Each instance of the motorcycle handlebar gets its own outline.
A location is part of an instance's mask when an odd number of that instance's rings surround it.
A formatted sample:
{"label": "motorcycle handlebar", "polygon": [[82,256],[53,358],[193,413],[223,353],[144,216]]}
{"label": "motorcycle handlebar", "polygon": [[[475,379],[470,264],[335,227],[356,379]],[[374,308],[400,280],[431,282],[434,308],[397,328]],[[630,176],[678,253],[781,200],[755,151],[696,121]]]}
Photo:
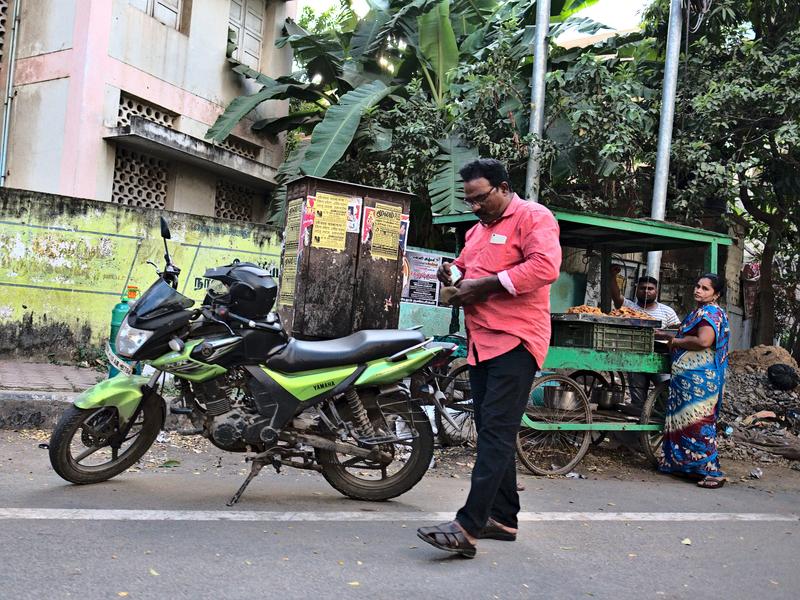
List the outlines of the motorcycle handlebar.
{"label": "motorcycle handlebar", "polygon": [[258,322],[236,314],[230,311],[227,307],[220,306],[213,309],[214,314],[223,319],[230,319],[244,324],[253,329],[257,329],[275,332],[284,332],[278,320],[273,324]]}

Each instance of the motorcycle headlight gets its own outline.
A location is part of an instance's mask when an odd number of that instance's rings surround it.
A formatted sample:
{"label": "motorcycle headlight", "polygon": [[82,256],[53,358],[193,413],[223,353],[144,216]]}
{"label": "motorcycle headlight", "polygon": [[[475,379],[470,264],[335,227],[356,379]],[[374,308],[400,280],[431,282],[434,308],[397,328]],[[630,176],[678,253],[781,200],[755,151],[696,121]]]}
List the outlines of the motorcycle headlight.
{"label": "motorcycle headlight", "polygon": [[137,329],[129,326],[127,316],[121,326],[116,339],[116,351],[118,355],[127,358],[131,358],[152,336],[155,332],[151,331]]}

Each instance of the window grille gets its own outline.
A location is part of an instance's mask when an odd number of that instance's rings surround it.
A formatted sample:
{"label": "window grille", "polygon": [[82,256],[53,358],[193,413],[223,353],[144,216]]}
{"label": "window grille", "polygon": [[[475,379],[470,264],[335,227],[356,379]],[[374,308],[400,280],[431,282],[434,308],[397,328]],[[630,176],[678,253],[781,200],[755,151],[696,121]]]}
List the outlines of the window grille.
{"label": "window grille", "polygon": [[116,152],[115,166],[112,193],[112,202],[134,207],[164,209],[167,195],[168,165],[165,161],[118,146]]}
{"label": "window grille", "polygon": [[215,217],[238,221],[251,222],[253,218],[253,206],[259,197],[259,193],[254,189],[225,180],[219,179],[217,182],[215,200]]}
{"label": "window grille", "polygon": [[117,122],[118,126],[125,126],[130,124],[130,117],[135,116],[139,116],[172,129],[177,115],[163,108],[123,93],[121,94]]}
{"label": "window grille", "polygon": [[129,4],[151,16],[163,24],[169,27],[177,30],[180,26],[181,6],[183,0],[128,0]]}
{"label": "window grille", "polygon": [[9,25],[7,25],[9,14],[9,4],[8,0],[0,0],[0,64],[2,64],[4,56],[4,46],[6,34],[6,30]]}
{"label": "window grille", "polygon": [[260,149],[260,147],[249,142],[230,136],[223,141],[216,144],[219,145],[218,146],[236,154],[252,160],[256,160]]}
{"label": "window grille", "polygon": [[232,57],[242,63],[258,71],[260,64],[261,51],[263,40],[263,31],[265,12],[265,0],[230,0],[229,28],[234,30],[236,47]]}

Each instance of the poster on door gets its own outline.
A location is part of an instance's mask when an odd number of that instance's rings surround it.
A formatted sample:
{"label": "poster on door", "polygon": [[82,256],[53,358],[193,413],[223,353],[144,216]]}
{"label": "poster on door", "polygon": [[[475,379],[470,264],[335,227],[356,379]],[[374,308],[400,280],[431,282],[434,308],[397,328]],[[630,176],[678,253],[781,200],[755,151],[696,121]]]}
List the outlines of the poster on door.
{"label": "poster on door", "polygon": [[377,259],[396,260],[398,256],[399,239],[400,239],[401,208],[397,205],[377,203],[374,210],[370,235],[372,257]]}
{"label": "poster on door", "polygon": [[344,251],[349,220],[348,215],[348,205],[350,200],[349,196],[344,196],[318,192],[316,198],[314,209],[315,214],[314,221],[314,230],[312,236],[314,247],[328,249],[340,252]]}
{"label": "poster on door", "polygon": [[437,278],[437,272],[443,257],[439,255],[411,250],[407,250],[404,257],[402,301],[418,304],[433,305],[438,305],[440,285]]}

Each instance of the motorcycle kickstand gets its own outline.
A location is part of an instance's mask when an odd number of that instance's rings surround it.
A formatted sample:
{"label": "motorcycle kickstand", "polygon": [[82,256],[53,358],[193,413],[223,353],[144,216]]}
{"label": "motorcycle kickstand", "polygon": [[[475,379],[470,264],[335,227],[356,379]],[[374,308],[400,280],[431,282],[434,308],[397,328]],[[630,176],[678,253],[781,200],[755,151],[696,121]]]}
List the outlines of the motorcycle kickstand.
{"label": "motorcycle kickstand", "polygon": [[251,482],[259,473],[266,464],[266,459],[259,457],[255,457],[252,461],[251,471],[243,483],[234,495],[226,505],[230,507],[236,504],[240,499],[246,489]]}

